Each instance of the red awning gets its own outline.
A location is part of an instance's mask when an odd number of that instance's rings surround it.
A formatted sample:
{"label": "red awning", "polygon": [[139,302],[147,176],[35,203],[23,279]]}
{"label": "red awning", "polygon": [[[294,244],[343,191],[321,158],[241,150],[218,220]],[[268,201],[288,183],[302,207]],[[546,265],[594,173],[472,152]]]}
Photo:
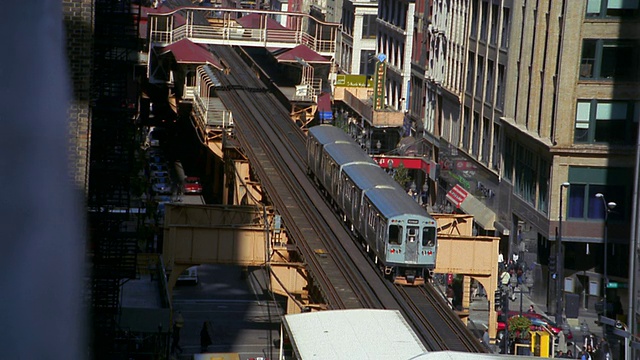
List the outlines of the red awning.
{"label": "red awning", "polygon": [[219,61],[204,47],[202,45],[196,44],[187,39],[182,39],[182,40],[162,48],[157,52],[161,55],[170,52],[173,54],[177,63],[188,64],[210,64],[217,68],[222,70],[223,68]]}
{"label": "red awning", "polygon": [[281,49],[279,54],[278,51],[274,52],[274,55],[279,62],[299,62],[299,60],[303,60],[308,63],[323,63],[330,64],[331,62],[330,60],[321,55],[304,45],[299,45],[291,49]]}
{"label": "red awning", "polygon": [[253,14],[246,15],[236,20],[236,22],[244,28],[251,29],[262,29],[266,27],[268,29],[285,30],[289,30],[273,19],[261,14],[257,13],[251,13]]}
{"label": "red awning", "polygon": [[460,208],[461,205],[465,200],[469,194],[465,189],[460,186],[461,185],[456,184],[447,194],[446,196],[447,200],[448,200],[456,206],[456,208]]}

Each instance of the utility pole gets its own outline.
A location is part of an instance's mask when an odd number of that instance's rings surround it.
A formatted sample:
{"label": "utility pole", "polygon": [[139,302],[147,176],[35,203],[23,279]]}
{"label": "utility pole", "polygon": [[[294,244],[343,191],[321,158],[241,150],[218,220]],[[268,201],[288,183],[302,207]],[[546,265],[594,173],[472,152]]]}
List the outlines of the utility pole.
{"label": "utility pole", "polygon": [[571,183],[565,182],[560,185],[559,202],[559,220],[556,253],[557,258],[556,260],[557,266],[556,289],[556,310],[555,319],[557,324],[561,326],[564,322],[563,320],[564,306],[563,302],[564,298],[564,253],[562,241],[562,215],[564,210],[563,207],[563,189],[568,188]]}

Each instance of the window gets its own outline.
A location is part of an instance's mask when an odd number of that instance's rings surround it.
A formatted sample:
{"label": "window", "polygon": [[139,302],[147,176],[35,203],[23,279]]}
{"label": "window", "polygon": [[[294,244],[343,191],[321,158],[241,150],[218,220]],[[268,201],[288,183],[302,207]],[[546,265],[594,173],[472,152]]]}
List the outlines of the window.
{"label": "window", "polygon": [[498,75],[497,79],[496,100],[496,105],[495,103],[496,108],[502,110],[504,107],[504,98],[505,98],[504,94],[505,90],[504,81],[505,76],[504,75],[504,65],[500,64],[498,64]]}
{"label": "window", "polygon": [[494,61],[493,61],[489,59],[487,62],[487,87],[486,91],[485,100],[486,103],[491,104],[493,100],[494,84]]}
{"label": "window", "polygon": [[477,68],[476,73],[476,91],[475,96],[479,98],[483,97],[482,96],[482,92],[484,83],[484,57],[480,56],[478,56]]}
{"label": "window", "polygon": [[513,176],[514,154],[514,147],[513,140],[506,136],[505,141],[504,150],[503,154],[504,158],[504,165],[503,178],[509,181],[513,181]]}
{"label": "window", "polygon": [[574,143],[601,143],[636,144],[638,120],[640,110],[638,104],[630,101],[586,100],[579,100],[577,104],[576,115],[574,139]]}
{"label": "window", "polygon": [[363,25],[362,38],[374,38],[376,37],[377,29],[377,22],[376,24],[377,15],[363,15]]}
{"label": "window", "polygon": [[516,154],[515,179],[514,192],[522,198],[526,202],[532,205],[535,205],[535,191],[536,193],[535,185],[537,177],[537,173],[536,169],[537,165],[537,158],[532,151],[519,144],[518,143]]}
{"label": "window", "polygon": [[634,169],[626,168],[617,168],[613,167],[605,168],[577,167],[569,167],[569,181],[571,185],[568,190],[568,198],[567,219],[600,220],[604,219],[605,211],[602,199],[596,197],[596,193],[603,193],[607,202],[615,202],[616,206],[615,210],[609,213],[609,221],[620,221],[628,218],[629,208],[628,199],[631,199],[631,192],[633,178],[628,176]]}
{"label": "window", "polygon": [[474,157],[478,158],[480,149],[479,150],[480,138],[481,135],[480,130],[480,117],[479,113],[474,111],[473,116],[473,134],[472,153]]}
{"label": "window", "polygon": [[503,8],[502,28],[501,30],[502,34],[501,43],[501,48],[505,49],[508,48],[510,32],[510,9],[508,8]]}
{"label": "window", "polygon": [[542,159],[539,161],[538,196],[538,200],[537,209],[544,214],[548,214],[549,209],[548,208],[548,186],[549,186],[548,182],[550,178],[550,167],[548,162]]}
{"label": "window", "polygon": [[492,164],[491,168],[495,170],[499,170],[500,166],[500,161],[499,163],[500,157],[499,149],[500,139],[500,127],[498,124],[494,124],[493,134],[492,149]]}
{"label": "window", "polygon": [[481,29],[480,38],[482,41],[486,41],[487,39],[488,19],[488,3],[485,1],[483,1],[482,4],[481,25]]}
{"label": "window", "polygon": [[483,126],[482,143],[482,147],[481,160],[485,165],[489,165],[490,152],[490,148],[491,140],[490,133],[492,121],[484,116],[483,119]]}
{"label": "window", "polygon": [[586,17],[590,18],[599,17],[637,17],[639,14],[640,4],[640,0],[588,0],[587,3]]}
{"label": "window", "polygon": [[638,69],[640,66],[640,42],[636,41],[592,39],[583,40],[582,54],[580,68],[580,79],[585,80],[619,80],[628,81],[638,79]]}
{"label": "window", "polygon": [[375,51],[371,50],[361,50],[360,57],[360,70],[359,75],[368,75],[372,76],[374,74],[376,58],[375,57]]}
{"label": "window", "polygon": [[389,244],[395,245],[399,245],[402,244],[402,227],[397,225],[390,225],[389,228]]}
{"label": "window", "polygon": [[470,110],[469,108],[465,106],[464,109],[464,114],[463,135],[463,141],[462,145],[463,149],[468,150],[469,148],[470,133],[471,129],[470,118]]}
{"label": "window", "polygon": [[422,238],[422,246],[434,246],[436,242],[436,228],[432,226],[428,227],[424,227],[423,229]]}
{"label": "window", "polygon": [[476,38],[477,34],[478,17],[479,19],[478,12],[479,11],[478,2],[480,0],[472,0],[472,12],[471,17],[472,15],[471,24],[471,31],[470,35],[472,38]]}
{"label": "window", "polygon": [[491,30],[490,43],[491,45],[495,45],[497,44],[498,34],[498,21],[499,9],[498,5],[494,4],[492,5],[491,20]]}
{"label": "window", "polygon": [[468,61],[466,79],[466,92],[470,94],[473,90],[474,73],[475,67],[475,55],[473,52],[469,52],[468,55]]}

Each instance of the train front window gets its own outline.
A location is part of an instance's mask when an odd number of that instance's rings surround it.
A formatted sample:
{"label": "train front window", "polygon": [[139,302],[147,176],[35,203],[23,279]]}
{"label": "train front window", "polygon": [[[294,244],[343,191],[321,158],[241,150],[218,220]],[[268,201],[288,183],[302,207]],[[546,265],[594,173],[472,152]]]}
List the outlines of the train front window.
{"label": "train front window", "polygon": [[390,225],[389,228],[389,243],[394,245],[398,245],[402,244],[402,227],[397,225]]}
{"label": "train front window", "polygon": [[419,231],[419,227],[415,226],[409,226],[408,229],[408,241],[411,242],[416,242],[418,239]]}
{"label": "train front window", "polygon": [[423,228],[422,241],[422,246],[433,246],[435,245],[436,233],[436,227],[430,226],[428,226]]}

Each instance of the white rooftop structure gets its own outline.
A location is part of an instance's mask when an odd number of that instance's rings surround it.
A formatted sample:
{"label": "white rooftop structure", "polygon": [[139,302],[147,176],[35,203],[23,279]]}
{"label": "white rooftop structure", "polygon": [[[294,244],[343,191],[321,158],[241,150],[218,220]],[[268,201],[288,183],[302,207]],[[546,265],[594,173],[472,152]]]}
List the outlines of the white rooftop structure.
{"label": "white rooftop structure", "polygon": [[411,359],[427,351],[411,327],[397,310],[356,309],[354,310],[335,310],[285,315],[284,320],[284,325],[289,335],[295,356],[299,360],[318,359],[346,360],[365,359]]}

